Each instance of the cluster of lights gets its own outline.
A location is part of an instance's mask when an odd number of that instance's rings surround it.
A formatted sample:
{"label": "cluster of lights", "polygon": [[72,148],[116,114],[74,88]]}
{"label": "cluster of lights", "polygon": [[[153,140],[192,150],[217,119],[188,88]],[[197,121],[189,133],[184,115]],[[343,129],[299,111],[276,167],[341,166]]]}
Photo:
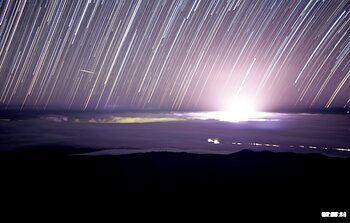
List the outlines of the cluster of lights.
{"label": "cluster of lights", "polygon": [[[256,146],[273,147],[278,148],[282,145],[277,144],[267,143],[257,143],[255,142],[251,143],[233,142],[230,144],[237,146],[241,146],[245,144],[248,145],[252,146]],[[289,145],[290,148],[294,148],[296,147],[301,148],[318,149],[318,147],[316,146],[311,146],[299,145],[297,146],[293,145]],[[343,151],[350,152],[350,148],[332,148],[322,147],[322,149],[326,150],[331,149],[339,151]],[[220,142],[219,138],[208,138],[208,142],[211,143],[216,144],[220,144]]]}
{"label": "cluster of lights", "polygon": [[220,139],[218,138],[208,138],[208,142],[211,143],[216,144],[220,144]]}

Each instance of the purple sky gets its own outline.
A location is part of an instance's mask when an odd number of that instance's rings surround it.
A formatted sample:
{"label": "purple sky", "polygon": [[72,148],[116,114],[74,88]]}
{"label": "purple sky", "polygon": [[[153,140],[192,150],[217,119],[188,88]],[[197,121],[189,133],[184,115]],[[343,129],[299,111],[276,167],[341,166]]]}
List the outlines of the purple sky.
{"label": "purple sky", "polygon": [[73,1],[69,0],[45,1],[6,1],[0,1],[0,105],[7,106],[50,108],[101,110],[106,109],[157,109],[170,110],[193,109],[222,109],[235,99],[253,101],[255,107],[263,109],[286,108],[331,108],[349,106],[350,92],[350,1],[331,0],[319,1],[254,1],[218,0],[164,1],[160,0],[130,1],[111,1],[95,0]]}

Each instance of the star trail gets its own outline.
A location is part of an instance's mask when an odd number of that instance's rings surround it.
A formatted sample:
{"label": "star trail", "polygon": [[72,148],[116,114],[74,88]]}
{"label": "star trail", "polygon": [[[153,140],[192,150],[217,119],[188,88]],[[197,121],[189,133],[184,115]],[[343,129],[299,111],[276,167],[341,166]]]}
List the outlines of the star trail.
{"label": "star trail", "polygon": [[48,1],[30,0],[10,1],[2,0],[0,4],[0,105],[7,108],[17,106],[22,109],[30,108],[47,109],[54,108],[86,110],[151,109],[175,110],[190,109],[221,109],[234,98],[250,98],[260,109],[287,108],[337,108],[350,106],[350,1],[330,0],[303,1],[213,0],[144,0],[140,1],[124,0],[117,1],[97,0],[56,0]]}

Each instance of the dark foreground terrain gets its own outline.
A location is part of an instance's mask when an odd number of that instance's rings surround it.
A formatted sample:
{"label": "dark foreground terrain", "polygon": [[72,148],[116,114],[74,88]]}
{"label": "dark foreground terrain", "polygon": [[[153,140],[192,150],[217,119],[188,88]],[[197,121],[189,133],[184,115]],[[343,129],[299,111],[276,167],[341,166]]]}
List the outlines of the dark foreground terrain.
{"label": "dark foreground terrain", "polygon": [[[48,153],[43,149],[34,149],[21,152],[1,152],[0,157],[1,191],[2,202],[8,207],[31,207],[38,204],[49,209],[54,205],[58,205],[62,208],[72,207],[74,208],[83,207],[87,210],[97,207],[106,206],[118,215],[125,210],[132,211],[136,214],[138,210],[150,210],[151,215],[164,212],[176,215],[184,212],[197,213],[201,216],[211,213],[218,213],[233,217],[240,215],[248,217],[257,216],[266,217],[281,216],[302,220],[307,216],[321,222],[321,211],[347,211],[350,203],[348,192],[350,185],[349,177],[350,163],[349,158],[333,158],[315,154],[302,154],[242,151],[231,155],[200,155],[196,154],[159,152],[109,156],[72,155],[70,148],[61,148]],[[75,153],[85,151],[73,149]]]}

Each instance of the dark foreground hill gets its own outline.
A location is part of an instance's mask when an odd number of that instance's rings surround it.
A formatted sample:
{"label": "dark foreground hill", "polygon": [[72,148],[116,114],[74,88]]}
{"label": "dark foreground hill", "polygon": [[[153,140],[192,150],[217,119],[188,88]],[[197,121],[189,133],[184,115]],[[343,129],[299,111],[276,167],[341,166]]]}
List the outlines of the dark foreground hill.
{"label": "dark foreground hill", "polygon": [[[277,214],[288,217],[295,217],[302,221],[300,217],[306,215],[319,221],[322,211],[346,211],[349,206],[349,200],[348,191],[350,187],[349,175],[350,163],[348,158],[334,158],[316,154],[302,154],[242,151],[231,155],[217,155],[157,152],[126,155],[104,156],[71,155],[72,148],[62,148],[46,154],[43,149],[35,149],[18,152],[12,152],[0,153],[1,194],[8,207],[29,206],[37,202],[47,207],[63,203],[62,207],[72,206],[76,208],[83,206],[92,207],[106,205],[115,211],[149,209],[155,212],[169,211],[173,213],[180,213],[185,209],[190,212],[199,208],[202,215],[217,210],[232,217],[244,213],[258,213],[264,216],[273,216]],[[74,152],[84,152],[82,149],[78,150],[74,149]]]}

